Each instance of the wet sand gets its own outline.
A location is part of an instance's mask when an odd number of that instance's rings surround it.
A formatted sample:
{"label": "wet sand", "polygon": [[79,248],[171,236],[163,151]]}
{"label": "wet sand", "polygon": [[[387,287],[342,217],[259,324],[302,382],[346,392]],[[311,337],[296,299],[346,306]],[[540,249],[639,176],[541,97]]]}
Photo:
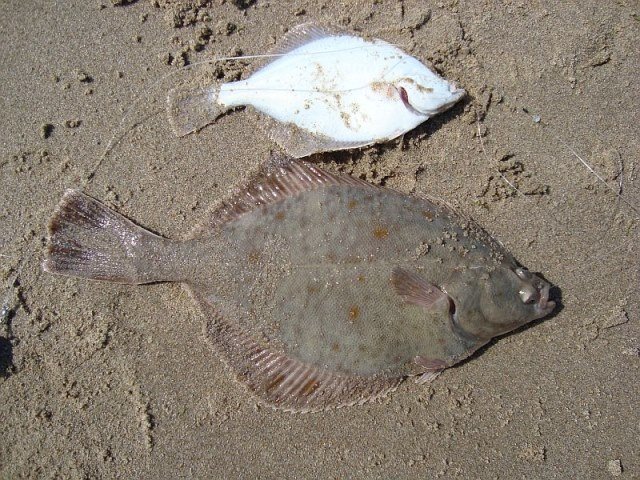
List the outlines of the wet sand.
{"label": "wet sand", "polygon": [[[496,8],[482,2],[344,2],[138,1],[95,0],[55,2],[6,2],[0,6],[3,128],[0,133],[2,309],[0,328],[0,477],[11,478],[639,478],[638,366],[640,361],[638,224],[640,217],[640,92],[639,68],[640,12],[634,2],[583,1],[575,5],[505,2]],[[260,130],[249,111],[236,111],[197,134],[180,139],[173,137],[163,111],[167,89],[194,73],[179,66],[219,56],[265,53],[289,27],[308,21],[328,22],[396,43],[469,91],[468,99],[395,142],[359,151],[318,156],[313,161],[398,190],[439,196],[474,218],[532,270],[541,272],[556,286],[555,297],[563,305],[550,317],[497,340],[426,387],[407,382],[381,402],[316,414],[292,415],[261,406],[232,377],[207,344],[199,311],[179,285],[129,287],[56,277],[40,271],[47,221],[66,188],[80,188],[155,232],[175,239],[185,236],[212,207],[259,168],[276,148]],[[251,61],[221,67],[228,77],[251,72]],[[581,163],[589,163],[601,180]]]}

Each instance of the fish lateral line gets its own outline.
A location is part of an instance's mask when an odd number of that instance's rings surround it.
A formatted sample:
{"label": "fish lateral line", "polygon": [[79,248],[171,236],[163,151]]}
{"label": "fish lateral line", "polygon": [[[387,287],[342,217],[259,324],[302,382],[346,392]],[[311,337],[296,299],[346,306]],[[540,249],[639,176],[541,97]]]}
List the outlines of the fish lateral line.
{"label": "fish lateral line", "polygon": [[[342,89],[306,89],[274,88],[254,88],[232,87],[225,88],[227,92],[253,91],[276,92],[312,93],[324,93],[326,94],[356,92],[365,89],[371,86],[371,84],[366,84],[361,86]],[[382,80],[399,65],[403,62],[399,61],[387,70],[382,77]],[[282,54],[274,55],[275,56],[282,56]],[[240,59],[244,57],[236,57]],[[237,81],[242,83],[242,80]]]}

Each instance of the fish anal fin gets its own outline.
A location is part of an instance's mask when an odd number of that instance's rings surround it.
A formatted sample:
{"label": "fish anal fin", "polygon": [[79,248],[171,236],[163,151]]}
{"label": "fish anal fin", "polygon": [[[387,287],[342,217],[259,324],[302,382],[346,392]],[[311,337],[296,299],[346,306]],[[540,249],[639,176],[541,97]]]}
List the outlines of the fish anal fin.
{"label": "fish anal fin", "polygon": [[392,272],[391,282],[395,292],[402,297],[405,302],[422,307],[429,310],[449,309],[450,305],[450,297],[435,285],[429,282],[420,275],[412,271],[397,266]]}
{"label": "fish anal fin", "polygon": [[277,409],[293,412],[308,412],[364,403],[384,396],[395,389],[402,381],[404,377],[360,376],[333,372],[322,367],[310,364],[289,356],[275,348],[258,341],[240,328],[227,321],[206,298],[203,294],[192,290],[206,317],[205,335],[212,346],[231,370],[235,373],[238,380],[263,402]]}
{"label": "fish anal fin", "polygon": [[348,175],[328,172],[302,161],[289,161],[280,157],[276,164],[269,167],[270,173],[260,174],[244,188],[238,189],[235,193],[207,215],[207,220],[192,232],[192,236],[197,237],[206,236],[222,225],[260,207],[280,202],[285,199],[327,186],[336,185],[344,185],[357,188],[376,190],[380,188],[360,179]]}
{"label": "fish anal fin", "polygon": [[201,129],[215,121],[224,111],[217,101],[220,85],[215,81],[204,86],[191,84],[182,85],[170,90],[167,96],[167,115],[171,126],[176,136],[181,137]]}
{"label": "fish anal fin", "polygon": [[306,157],[318,153],[335,151],[359,148],[368,146],[374,143],[374,141],[340,141],[326,136],[315,134],[299,127],[293,123],[286,123],[280,122],[261,112],[253,111],[256,122],[271,140],[284,150],[287,154],[296,159]]}

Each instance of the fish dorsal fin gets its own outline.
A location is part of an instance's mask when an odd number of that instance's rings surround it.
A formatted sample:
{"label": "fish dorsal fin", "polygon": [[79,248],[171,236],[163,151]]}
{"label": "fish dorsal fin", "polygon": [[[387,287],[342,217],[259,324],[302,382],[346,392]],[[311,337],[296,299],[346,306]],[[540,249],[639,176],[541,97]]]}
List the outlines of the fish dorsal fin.
{"label": "fish dorsal fin", "polygon": [[213,230],[228,222],[238,218],[244,214],[266,205],[274,204],[295,196],[327,186],[340,185],[376,190],[380,188],[363,180],[344,174],[328,172],[308,163],[290,160],[284,161],[272,173],[259,175],[247,186],[238,190],[228,199],[224,201],[208,215],[208,219],[193,232],[193,237],[205,236]]}
{"label": "fish dorsal fin", "polygon": [[312,22],[301,24],[292,28],[278,41],[273,49],[268,53],[271,55],[284,55],[308,43],[325,38],[344,35],[351,35],[350,33],[337,27],[316,24]]}
{"label": "fish dorsal fin", "polygon": [[310,412],[364,403],[381,397],[394,390],[402,381],[403,377],[386,377],[382,375],[362,376],[337,373],[316,365],[309,364],[288,355],[257,340],[220,314],[203,293],[193,290],[192,293],[200,305],[206,317],[205,336],[226,364],[236,375],[237,379],[255,395],[267,404],[277,409],[293,412]]}
{"label": "fish dorsal fin", "polygon": [[294,26],[276,42],[275,46],[271,48],[263,58],[255,61],[247,72],[249,77],[280,57],[284,56],[296,49],[311,42],[326,38],[344,35],[349,35],[353,36],[353,34],[337,27],[320,25],[310,22]]}
{"label": "fish dorsal fin", "polygon": [[429,282],[420,275],[416,273],[400,267],[395,267],[392,273],[391,282],[394,289],[397,294],[402,297],[405,302],[422,307],[429,310],[449,309],[450,303],[450,297],[435,285]]}

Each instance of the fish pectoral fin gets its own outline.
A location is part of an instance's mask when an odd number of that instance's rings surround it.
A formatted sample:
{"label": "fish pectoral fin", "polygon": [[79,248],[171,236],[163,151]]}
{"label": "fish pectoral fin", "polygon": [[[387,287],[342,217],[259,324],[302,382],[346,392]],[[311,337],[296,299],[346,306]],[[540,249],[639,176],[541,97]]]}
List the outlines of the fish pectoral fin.
{"label": "fish pectoral fin", "polygon": [[176,136],[181,137],[201,129],[207,125],[212,123],[224,112],[217,100],[219,92],[219,85],[214,83],[206,86],[181,86],[170,90],[167,96],[167,113],[170,124]]}
{"label": "fish pectoral fin", "polygon": [[230,369],[234,371],[238,380],[263,402],[277,409],[293,412],[308,412],[359,404],[379,398],[394,390],[402,381],[404,377],[391,377],[383,375],[357,375],[333,371],[321,366],[303,361],[255,337],[231,321],[226,320],[204,293],[193,289],[192,293],[206,316],[205,336]]}
{"label": "fish pectoral fin", "polygon": [[451,301],[450,297],[438,287],[428,281],[420,275],[412,271],[397,266],[392,272],[391,282],[395,292],[402,297],[405,302],[422,307],[429,310],[433,310],[450,309]]}
{"label": "fish pectoral fin", "polygon": [[437,371],[433,372],[425,372],[422,374],[416,377],[415,382],[416,383],[420,385],[424,385],[430,383],[434,380],[440,375],[441,371]]}
{"label": "fish pectoral fin", "polygon": [[422,369],[424,369],[423,373],[416,378],[416,383],[421,384],[425,384],[432,381],[447,367],[447,363],[439,359],[432,359],[418,355],[413,360],[416,365]]}

